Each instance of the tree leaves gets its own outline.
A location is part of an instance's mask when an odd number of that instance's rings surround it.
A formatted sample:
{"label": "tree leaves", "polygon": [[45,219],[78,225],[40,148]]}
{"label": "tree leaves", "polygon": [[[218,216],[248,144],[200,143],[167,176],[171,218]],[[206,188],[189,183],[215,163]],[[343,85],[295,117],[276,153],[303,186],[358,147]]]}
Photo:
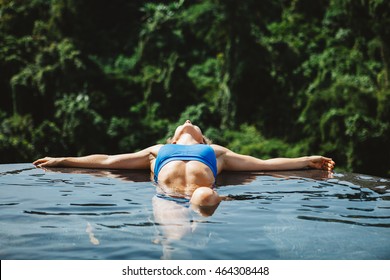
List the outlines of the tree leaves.
{"label": "tree leaves", "polygon": [[297,156],[310,153],[330,156],[345,169],[390,177],[390,150],[382,148],[390,144],[390,92],[389,83],[390,51],[389,47],[390,1],[368,0],[312,1],[308,0],[224,1],[215,0],[193,1],[156,1],[52,0],[16,1],[2,0],[0,4],[0,93],[0,150],[4,155],[3,162],[23,161],[46,154],[82,154],[99,152],[112,153],[134,151],[163,140],[172,134],[176,125],[190,119],[201,127],[208,137],[239,152],[252,154],[260,157]]}

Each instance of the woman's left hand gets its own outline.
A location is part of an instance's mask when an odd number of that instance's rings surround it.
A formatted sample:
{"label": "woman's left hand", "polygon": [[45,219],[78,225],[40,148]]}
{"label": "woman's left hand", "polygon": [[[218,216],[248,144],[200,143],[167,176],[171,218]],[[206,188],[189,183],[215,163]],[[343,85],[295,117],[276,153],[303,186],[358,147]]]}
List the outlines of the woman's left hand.
{"label": "woman's left hand", "polygon": [[331,171],[334,169],[335,163],[331,158],[327,158],[322,156],[309,156],[308,159],[308,167],[318,169],[326,170],[330,172]]}

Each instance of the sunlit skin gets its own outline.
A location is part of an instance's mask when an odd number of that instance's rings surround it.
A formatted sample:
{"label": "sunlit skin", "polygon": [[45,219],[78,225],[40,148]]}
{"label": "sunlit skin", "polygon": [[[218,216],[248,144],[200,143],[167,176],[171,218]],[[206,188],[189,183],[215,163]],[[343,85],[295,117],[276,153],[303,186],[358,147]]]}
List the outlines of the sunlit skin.
{"label": "sunlit skin", "polygon": [[196,144],[204,144],[202,132],[198,126],[192,124],[190,120],[187,120],[184,124],[177,127],[171,141],[172,141],[173,144],[181,144],[185,145]]}
{"label": "sunlit skin", "polygon": [[[209,167],[202,162],[191,160],[187,161],[181,160],[176,160],[170,162],[163,166],[158,176],[158,185],[167,195],[188,197],[194,208],[218,205],[222,199],[213,188],[215,180],[213,173]],[[223,171],[250,171],[293,170],[309,168],[324,170],[330,172],[333,170],[335,163],[332,159],[321,156],[309,156],[294,158],[277,158],[264,160],[247,155],[238,154],[222,146],[213,144],[211,146],[215,153],[217,162],[218,174]],[[81,157],[57,157],[59,158],[47,157],[36,160],[33,164],[38,167],[69,167],[92,168],[127,169],[149,169],[153,173],[156,158],[159,151],[163,145],[160,144],[149,147],[138,152],[115,155],[110,155],[98,154]],[[199,144],[205,144],[204,137],[200,128],[192,124],[190,120],[186,120],[182,125],[178,126],[171,140],[172,144],[190,145]]]}

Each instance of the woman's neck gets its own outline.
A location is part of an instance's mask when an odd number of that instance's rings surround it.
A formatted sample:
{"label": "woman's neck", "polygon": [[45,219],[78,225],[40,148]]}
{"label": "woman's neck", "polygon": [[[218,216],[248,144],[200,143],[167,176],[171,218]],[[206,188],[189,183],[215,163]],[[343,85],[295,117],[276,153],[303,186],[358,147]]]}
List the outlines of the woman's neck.
{"label": "woman's neck", "polygon": [[202,144],[200,143],[191,136],[193,135],[186,133],[183,134],[179,136],[181,137],[176,141],[176,144],[187,145]]}

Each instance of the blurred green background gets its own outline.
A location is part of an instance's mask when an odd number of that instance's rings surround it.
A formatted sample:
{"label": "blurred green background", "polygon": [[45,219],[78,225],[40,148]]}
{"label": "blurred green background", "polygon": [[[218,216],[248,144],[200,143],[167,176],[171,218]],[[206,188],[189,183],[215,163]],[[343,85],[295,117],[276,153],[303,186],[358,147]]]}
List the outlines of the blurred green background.
{"label": "blurred green background", "polygon": [[334,158],[338,169],[386,177],[390,176],[390,92],[389,81],[390,59],[390,0],[253,0],[155,1],[125,0],[0,0],[0,163],[29,162],[41,156],[82,155],[94,153],[110,154],[132,152],[165,140],[173,131],[176,125],[188,118],[201,127],[204,133],[215,142],[239,152],[265,158],[281,156],[290,157],[312,154],[321,154]]}

